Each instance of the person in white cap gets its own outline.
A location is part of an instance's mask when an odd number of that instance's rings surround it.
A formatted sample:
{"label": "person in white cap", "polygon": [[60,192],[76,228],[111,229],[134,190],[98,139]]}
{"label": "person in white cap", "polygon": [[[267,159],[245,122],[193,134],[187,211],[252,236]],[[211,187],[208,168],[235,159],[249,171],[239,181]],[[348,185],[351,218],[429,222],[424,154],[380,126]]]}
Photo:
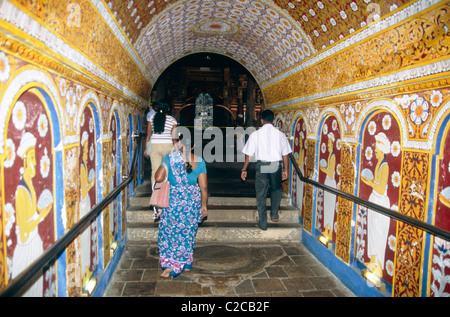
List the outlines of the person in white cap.
{"label": "person in white cap", "polygon": [[[385,253],[386,249],[390,219],[384,215],[369,209],[367,219],[367,253],[370,258],[370,262],[365,265],[381,278],[384,265]],[[384,133],[380,132],[375,137],[376,142],[375,155],[377,162],[375,168],[374,177],[372,180],[365,177],[361,177],[362,181],[373,189],[369,197],[369,201],[390,209],[390,200],[387,194],[388,187],[389,167],[386,157],[390,152],[390,142]]]}
{"label": "person in white cap", "polygon": [[[37,204],[36,194],[32,180],[36,174],[36,159],[35,155],[36,139],[33,134],[26,132],[22,138],[17,153],[19,157],[23,160],[23,166],[21,169],[21,177],[16,191],[15,200],[15,207],[17,219],[17,225],[16,229],[18,236],[17,244],[15,248],[12,260],[12,278],[14,278],[19,274],[39,256],[43,253],[43,244],[38,231],[38,224],[48,215],[53,204],[51,203],[45,208],[40,209]],[[43,290],[43,279],[42,275],[28,290],[24,295],[36,297],[42,296]]]}
{"label": "person in white cap", "polygon": [[[334,148],[335,136],[331,131],[328,135],[327,148],[328,146],[328,157],[326,166],[321,166],[320,170],[326,174],[326,178],[324,184],[333,188],[337,188],[337,184],[335,179],[336,157],[334,152]],[[323,200],[324,200],[323,207],[324,205],[324,217],[323,215],[324,222],[324,226],[325,230],[324,235],[330,240],[332,240],[333,228],[334,217],[336,204],[336,196],[328,191],[325,191]]]}

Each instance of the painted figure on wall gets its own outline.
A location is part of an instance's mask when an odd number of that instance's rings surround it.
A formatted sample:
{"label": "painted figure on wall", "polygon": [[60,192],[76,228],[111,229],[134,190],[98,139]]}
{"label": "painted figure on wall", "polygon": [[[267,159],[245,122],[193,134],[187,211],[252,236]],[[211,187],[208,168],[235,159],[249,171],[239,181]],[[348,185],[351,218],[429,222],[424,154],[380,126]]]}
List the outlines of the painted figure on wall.
{"label": "painted figure on wall", "polygon": [[[450,216],[450,155],[447,154],[450,153],[450,123],[448,123],[442,141],[440,150],[441,156],[437,166],[439,172],[436,174],[437,186],[437,194],[434,224],[438,227],[450,231],[450,221],[448,220]],[[450,296],[450,282],[447,277],[450,276],[450,241],[446,241],[438,237],[435,237],[432,249],[430,296],[439,297]]]}
{"label": "painted figure on wall", "polygon": [[[51,129],[47,113],[39,92],[30,90],[21,95],[12,108],[7,126],[5,148],[6,157],[3,163],[4,172],[3,189],[5,196],[5,209],[6,213],[5,226],[5,233],[7,244],[8,270],[8,277],[14,279],[51,245],[55,240],[54,226],[53,169],[52,140]],[[54,282],[54,268],[52,267],[45,274],[45,278],[41,275],[24,294],[24,296],[51,296],[55,295]]]}
{"label": "painted figure on wall", "polygon": [[[398,210],[401,162],[400,131],[396,120],[389,112],[378,112],[367,120],[368,124],[362,132],[363,140],[361,151],[361,156],[359,197],[389,209]],[[357,250],[356,258],[363,263],[370,270],[389,283],[392,281],[395,246],[395,221],[375,211],[359,206]]]}
{"label": "painted figure on wall", "polygon": [[[145,149],[146,146],[144,140],[141,142],[140,159],[140,170],[137,176],[138,176],[137,179],[139,185],[143,179],[144,175],[145,167],[145,155],[144,157]],[[145,123],[146,119],[144,118],[140,118],[138,115],[138,133],[140,133],[144,127],[145,128],[146,128]],[[138,170],[137,167],[136,170]]]}
{"label": "painted figure on wall", "polygon": [[[129,115],[129,137],[128,135],[129,143],[129,168],[130,170],[133,159],[135,148],[134,148],[136,144],[132,138],[133,132],[134,130],[138,131],[139,127],[137,123],[136,117]],[[133,191],[137,186],[138,181],[137,183],[138,173],[136,168],[134,172],[133,183]]]}
{"label": "painted figure on wall", "polygon": [[[118,152],[117,149],[118,133],[117,128],[116,115],[113,114],[111,118],[110,125],[110,148],[111,152],[109,158],[108,166],[109,192],[111,192],[117,185],[117,156]],[[111,244],[117,237],[116,236],[118,232],[118,207],[117,198],[111,202],[109,207],[110,209],[110,240]]]}
{"label": "painted figure on wall", "polygon": [[127,175],[129,170],[130,170],[132,158],[131,147],[132,124],[130,121],[131,119],[131,115],[124,117],[126,121],[125,123],[124,121],[125,127],[125,133],[126,133],[123,146],[124,146],[123,150],[124,155],[122,155],[123,159],[123,162],[122,175]]}
{"label": "painted figure on wall", "polygon": [[[86,106],[82,114],[80,132],[81,137],[80,146],[80,219],[88,213],[96,202],[96,194],[95,190],[96,174],[95,170],[96,166],[95,133],[94,119],[90,107]],[[97,228],[96,221],[93,221],[92,224],[81,233],[81,262],[83,285],[88,281],[96,266],[97,260]]]}
{"label": "painted figure on wall", "polygon": [[[339,124],[334,116],[330,115],[325,120],[322,127],[319,155],[319,182],[333,188],[338,188],[340,169],[340,153],[341,145]],[[336,195],[326,191],[318,190],[317,219],[316,227],[330,240],[334,242],[336,205],[337,200]]]}
{"label": "painted figure on wall", "polygon": [[[361,180],[373,189],[369,197],[369,201],[377,204],[383,207],[390,208],[390,201],[387,194],[389,170],[389,166],[386,159],[386,155],[390,153],[390,142],[384,133],[380,132],[375,137],[376,142],[375,151],[376,165],[374,169],[373,178],[369,177],[361,176]],[[382,276],[382,271],[385,255],[385,249],[387,242],[390,218],[369,209],[367,217],[367,251],[370,257],[370,264],[373,268],[373,272],[377,273],[377,275]]]}
{"label": "painted figure on wall", "polygon": [[[294,131],[294,135],[293,154],[299,167],[299,169],[303,176],[305,176],[305,165],[306,143],[306,134],[307,132],[305,120],[303,118],[299,118],[295,125]],[[295,204],[299,209],[299,216],[303,218],[303,194],[304,184],[299,178],[294,168],[293,170],[293,188],[292,192],[293,200]]]}
{"label": "painted figure on wall", "polygon": [[277,119],[275,120],[275,124],[274,126],[278,128],[281,131],[283,131],[283,121],[279,119]]}

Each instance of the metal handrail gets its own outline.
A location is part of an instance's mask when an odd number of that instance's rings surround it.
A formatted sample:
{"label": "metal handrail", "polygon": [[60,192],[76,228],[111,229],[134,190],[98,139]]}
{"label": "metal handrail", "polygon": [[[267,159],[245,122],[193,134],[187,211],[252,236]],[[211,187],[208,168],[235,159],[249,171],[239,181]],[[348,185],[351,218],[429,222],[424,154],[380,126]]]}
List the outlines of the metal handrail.
{"label": "metal handrail", "polygon": [[301,181],[309,184],[342,197],[346,199],[375,211],[391,218],[398,220],[411,225],[429,233],[442,238],[450,242],[450,231],[446,230],[411,217],[381,206],[377,204],[365,200],[351,194],[349,194],[339,190],[310,179],[303,176],[295,159],[292,153],[289,153],[290,159]]}
{"label": "metal handrail", "polygon": [[133,180],[138,155],[142,139],[146,135],[143,133],[137,134],[133,133],[132,138],[134,139],[138,138],[137,146],[134,153],[132,164],[129,175],[110,193],[100,202],[93,207],[79,222],[62,237],[47,249],[30,265],[23,271],[1,291],[0,296],[3,297],[10,297],[15,296],[39,273],[45,268],[51,265],[61,254],[65,249],[93,219],[97,217],[100,212],[119,195],[122,190]]}

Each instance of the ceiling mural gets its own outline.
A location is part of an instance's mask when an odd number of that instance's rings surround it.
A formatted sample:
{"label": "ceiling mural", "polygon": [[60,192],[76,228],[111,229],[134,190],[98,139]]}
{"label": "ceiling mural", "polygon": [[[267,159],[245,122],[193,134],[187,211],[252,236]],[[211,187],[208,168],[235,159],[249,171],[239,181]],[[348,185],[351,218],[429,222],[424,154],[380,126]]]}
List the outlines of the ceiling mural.
{"label": "ceiling mural", "polygon": [[[201,52],[207,52],[225,55],[242,64],[255,78],[260,87],[264,89],[294,74],[318,64],[323,59],[337,54],[353,43],[371,36],[379,30],[378,26],[386,27],[385,21],[390,21],[388,27],[394,27],[396,23],[438,2],[438,0],[223,0],[71,0],[50,1],[5,0],[0,2],[0,18],[18,27],[29,34],[40,43],[46,43],[40,47],[46,54],[63,60],[74,68],[80,67],[94,75],[95,81],[101,85],[105,84],[143,104],[149,99],[150,91],[163,71],[176,61],[190,54]],[[373,23],[379,20],[384,23]]]}
{"label": "ceiling mural", "polygon": [[152,78],[156,79],[171,63],[187,55],[197,52],[211,52],[226,55],[243,64],[255,77],[260,84],[288,70],[317,53],[344,39],[369,24],[403,7],[413,0],[321,0],[229,0],[225,1],[197,0],[180,1],[170,0],[111,0],[105,2],[112,15],[140,57]]}
{"label": "ceiling mural", "polygon": [[341,40],[369,24],[387,15],[403,6],[412,0],[344,0],[324,0],[320,1],[316,0],[275,0],[274,3],[287,11],[292,18],[298,21],[304,31],[314,44],[315,49],[320,51]]}
{"label": "ceiling mural", "polygon": [[179,3],[166,9],[142,31],[134,46],[151,74],[159,74],[169,65],[176,60],[192,52],[212,52],[227,55],[244,65],[256,78],[260,82],[267,80],[286,69],[295,65],[313,54],[313,48],[295,21],[291,20],[288,15],[275,6],[252,0],[204,1],[197,1],[193,0]]}

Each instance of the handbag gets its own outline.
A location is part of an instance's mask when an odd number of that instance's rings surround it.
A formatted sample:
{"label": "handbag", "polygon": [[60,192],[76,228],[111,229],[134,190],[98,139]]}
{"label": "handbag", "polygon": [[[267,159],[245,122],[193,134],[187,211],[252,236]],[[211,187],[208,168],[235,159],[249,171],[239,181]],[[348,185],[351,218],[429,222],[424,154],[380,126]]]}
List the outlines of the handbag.
{"label": "handbag", "polygon": [[155,182],[155,183],[152,194],[150,198],[150,205],[159,208],[168,208],[169,204],[169,196],[170,184],[167,180],[162,182]]}
{"label": "handbag", "polygon": [[149,205],[158,208],[168,208],[169,204],[169,199],[170,183],[168,180],[168,170],[165,164],[163,162],[162,164],[164,167],[166,172],[166,176],[163,182],[155,182],[153,187],[153,191],[151,196]]}

